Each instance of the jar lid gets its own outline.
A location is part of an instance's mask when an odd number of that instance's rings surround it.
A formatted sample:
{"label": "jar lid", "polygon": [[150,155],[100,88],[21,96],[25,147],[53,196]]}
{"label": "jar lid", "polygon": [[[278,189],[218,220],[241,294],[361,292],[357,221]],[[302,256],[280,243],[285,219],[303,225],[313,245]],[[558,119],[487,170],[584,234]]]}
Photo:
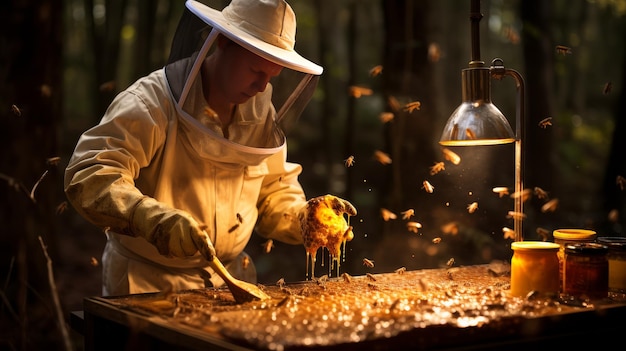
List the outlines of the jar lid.
{"label": "jar lid", "polygon": [[592,230],[582,229],[557,229],[553,231],[553,236],[555,239],[566,240],[591,240],[595,239],[596,232]]}
{"label": "jar lid", "polygon": [[561,245],[554,243],[550,242],[536,241],[519,241],[511,243],[511,248],[514,250],[547,250],[558,251]]}
{"label": "jar lid", "polygon": [[610,250],[626,251],[626,237],[598,237],[597,240],[598,243],[608,246]]}
{"label": "jar lid", "polygon": [[575,254],[592,255],[603,255],[607,254],[608,250],[608,246],[602,244],[594,243],[571,243],[565,245],[565,253]]}

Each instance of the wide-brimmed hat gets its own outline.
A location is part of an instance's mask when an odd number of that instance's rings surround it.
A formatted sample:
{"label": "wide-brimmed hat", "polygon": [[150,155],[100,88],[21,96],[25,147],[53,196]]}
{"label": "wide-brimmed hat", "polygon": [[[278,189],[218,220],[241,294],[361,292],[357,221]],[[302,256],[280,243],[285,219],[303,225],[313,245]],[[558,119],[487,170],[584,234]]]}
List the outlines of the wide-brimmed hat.
{"label": "wide-brimmed hat", "polygon": [[214,29],[263,58],[288,68],[302,72],[317,75],[322,74],[323,68],[303,57],[295,51],[296,17],[291,7],[283,0],[234,0],[220,12],[194,0],[187,0],[186,5],[189,10]]}

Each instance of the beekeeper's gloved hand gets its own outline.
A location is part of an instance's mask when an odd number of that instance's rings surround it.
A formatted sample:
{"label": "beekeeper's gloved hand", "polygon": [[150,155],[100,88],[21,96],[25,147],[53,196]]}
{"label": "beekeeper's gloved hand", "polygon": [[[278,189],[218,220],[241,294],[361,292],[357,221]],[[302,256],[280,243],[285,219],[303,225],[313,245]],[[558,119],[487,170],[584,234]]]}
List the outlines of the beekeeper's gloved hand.
{"label": "beekeeper's gloved hand", "polygon": [[160,254],[171,257],[178,257],[182,258],[194,255],[198,250],[207,260],[212,261],[215,255],[215,250],[207,234],[196,220],[187,212],[180,210],[174,209],[150,197],[145,197],[136,205],[131,218],[131,230],[135,236],[143,237],[157,248]]}

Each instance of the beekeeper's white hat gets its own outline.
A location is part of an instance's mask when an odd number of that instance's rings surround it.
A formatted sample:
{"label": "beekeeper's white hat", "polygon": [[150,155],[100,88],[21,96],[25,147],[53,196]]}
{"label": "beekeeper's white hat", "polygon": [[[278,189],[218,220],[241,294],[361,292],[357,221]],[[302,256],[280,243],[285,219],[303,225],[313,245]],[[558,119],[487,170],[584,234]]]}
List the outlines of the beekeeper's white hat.
{"label": "beekeeper's white hat", "polygon": [[288,68],[305,73],[319,75],[324,71],[322,67],[308,60],[295,51],[296,17],[291,7],[283,0],[234,0],[220,12],[194,0],[187,0],[186,5],[189,10],[210,26],[232,40],[258,55],[268,60]]}

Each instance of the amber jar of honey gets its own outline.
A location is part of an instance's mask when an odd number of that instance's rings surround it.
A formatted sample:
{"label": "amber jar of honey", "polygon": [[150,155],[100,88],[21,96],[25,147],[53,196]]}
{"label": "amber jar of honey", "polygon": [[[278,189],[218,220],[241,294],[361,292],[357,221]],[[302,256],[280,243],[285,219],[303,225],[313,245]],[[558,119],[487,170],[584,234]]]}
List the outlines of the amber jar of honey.
{"label": "amber jar of honey", "polygon": [[594,242],[597,236],[596,232],[592,230],[571,228],[573,229],[557,229],[553,231],[554,242],[560,245],[560,250],[558,251],[559,269],[559,277],[560,291],[563,292],[564,264],[564,248],[567,243],[575,243]]}
{"label": "amber jar of honey", "polygon": [[626,298],[626,237],[598,237],[597,242],[608,247],[608,252],[607,256],[609,269],[609,278],[608,282],[609,296],[622,299]]}
{"label": "amber jar of honey", "polygon": [[608,247],[597,243],[571,243],[565,245],[565,258],[563,288],[563,293],[574,296],[586,296],[590,298],[606,298],[608,295],[608,283],[609,275],[607,253],[608,255]]}
{"label": "amber jar of honey", "polygon": [[549,294],[558,294],[559,290],[559,263],[557,255],[559,249],[559,245],[555,243],[536,241],[522,241],[520,242],[514,242],[510,245],[514,252],[511,261],[511,289],[510,291],[512,296],[525,296],[532,291]]}

